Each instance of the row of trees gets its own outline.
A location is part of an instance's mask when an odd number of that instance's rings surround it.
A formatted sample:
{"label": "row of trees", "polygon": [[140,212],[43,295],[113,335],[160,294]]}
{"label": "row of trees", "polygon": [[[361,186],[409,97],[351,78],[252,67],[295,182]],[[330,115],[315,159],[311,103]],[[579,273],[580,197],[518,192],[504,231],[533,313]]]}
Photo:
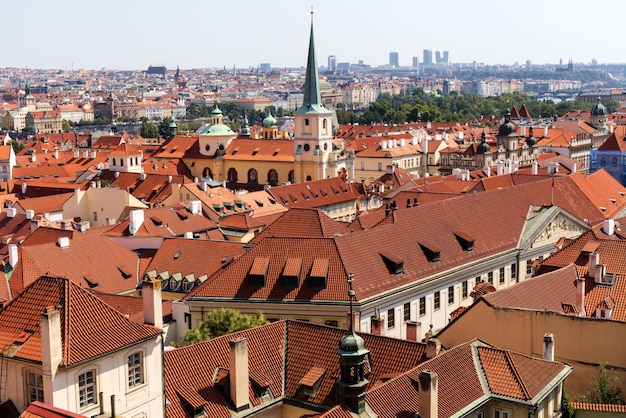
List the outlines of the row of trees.
{"label": "row of trees", "polygon": [[[539,101],[523,93],[506,93],[496,97],[484,97],[468,92],[453,92],[449,95],[444,96],[428,93],[422,88],[416,88],[409,92],[393,96],[386,93],[379,96],[376,102],[372,103],[366,111],[360,114],[342,110],[337,110],[337,116],[340,124],[357,123],[361,124],[382,123],[398,124],[407,122],[430,121],[435,122],[458,121],[465,121],[494,116],[501,117],[507,109],[515,107],[519,109],[525,104],[533,117],[553,117],[562,115],[571,110],[590,110],[593,104],[580,101],[565,101],[557,103],[550,101]],[[619,102],[610,99],[604,104],[608,112],[614,112],[619,106]]]}

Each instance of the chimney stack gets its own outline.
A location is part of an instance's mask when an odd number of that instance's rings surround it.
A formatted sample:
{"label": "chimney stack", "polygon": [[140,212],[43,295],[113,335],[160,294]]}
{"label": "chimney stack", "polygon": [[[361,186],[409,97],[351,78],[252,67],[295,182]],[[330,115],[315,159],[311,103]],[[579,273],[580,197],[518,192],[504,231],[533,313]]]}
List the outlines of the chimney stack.
{"label": "chimney stack", "polygon": [[154,326],[158,328],[163,328],[162,300],[161,283],[159,280],[144,280],[142,283],[142,293],[144,313],[144,323]]}
{"label": "chimney stack", "polygon": [[411,341],[419,341],[419,337],[421,336],[421,323],[420,323],[416,321],[405,321],[406,329],[406,340]]}
{"label": "chimney stack", "polygon": [[579,277],[576,281],[576,288],[577,292],[576,297],[576,307],[579,311],[578,316],[586,316],[585,305],[585,282],[586,282],[584,277]]}
{"label": "chimney stack", "polygon": [[543,344],[542,359],[550,361],[554,361],[554,338],[553,334],[547,332],[544,336],[543,340]]}
{"label": "chimney stack", "polygon": [[531,171],[532,175],[537,175],[538,173],[538,163],[537,161],[533,161]]}
{"label": "chimney stack", "polygon": [[378,309],[375,315],[371,317],[371,328],[370,333],[374,335],[384,335],[384,331],[383,320],[380,316]]}
{"label": "chimney stack", "polygon": [[441,349],[441,344],[439,340],[435,338],[429,338],[426,345],[426,357],[427,359],[431,359],[437,356],[439,353]]}
{"label": "chimney stack", "polygon": [[13,268],[14,268],[16,264],[17,264],[19,259],[18,246],[15,244],[10,244],[8,248],[9,252],[9,263],[12,269]]}
{"label": "chimney stack", "polygon": [[230,393],[231,399],[237,412],[241,411],[249,407],[249,384],[248,361],[248,344],[246,338],[239,338],[229,342],[230,350],[230,365],[229,369],[230,381]]}
{"label": "chimney stack", "polygon": [[42,355],[42,369],[44,392],[44,403],[53,404],[53,382],[59,365],[62,359],[62,349],[61,332],[60,313],[54,306],[46,307],[40,318],[41,345]]}
{"label": "chimney stack", "polygon": [[129,230],[130,234],[134,236],[142,225],[144,221],[144,213],[143,209],[131,210],[130,213]]}
{"label": "chimney stack", "polygon": [[604,220],[602,229],[604,233],[610,236],[614,235],[615,229],[615,222],[612,218],[608,218]]}
{"label": "chimney stack", "polygon": [[419,418],[438,418],[438,376],[435,371],[424,370],[419,375]]}

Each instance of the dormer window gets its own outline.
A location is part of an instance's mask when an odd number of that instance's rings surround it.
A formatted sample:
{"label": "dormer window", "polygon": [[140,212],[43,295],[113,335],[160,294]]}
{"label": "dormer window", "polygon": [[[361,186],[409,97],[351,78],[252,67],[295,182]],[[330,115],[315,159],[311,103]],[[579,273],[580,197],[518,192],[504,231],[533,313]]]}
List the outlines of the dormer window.
{"label": "dormer window", "polygon": [[424,241],[419,243],[419,244],[427,259],[431,262],[440,262],[440,252],[441,252],[440,248],[429,242]]}
{"label": "dormer window", "polygon": [[328,276],[329,266],[329,259],[314,259],[309,276],[310,278],[311,287],[318,288],[326,288]]}
{"label": "dormer window", "polygon": [[249,284],[253,286],[258,286],[263,287],[265,286],[270,262],[269,258],[263,257],[256,257],[253,262],[248,273]]}

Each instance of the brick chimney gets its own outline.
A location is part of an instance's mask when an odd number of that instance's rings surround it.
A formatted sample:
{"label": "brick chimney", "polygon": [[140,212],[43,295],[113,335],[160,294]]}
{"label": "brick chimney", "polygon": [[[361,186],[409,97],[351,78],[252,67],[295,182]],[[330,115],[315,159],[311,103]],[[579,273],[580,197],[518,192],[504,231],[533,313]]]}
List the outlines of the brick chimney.
{"label": "brick chimney", "polygon": [[543,338],[543,342],[542,359],[550,361],[554,361],[554,338],[553,334],[549,333],[546,333]]}
{"label": "brick chimney", "polygon": [[605,275],[605,265],[600,264],[600,260],[599,253],[596,251],[589,255],[589,264],[588,268],[590,277],[593,278],[595,283],[600,283]]}
{"label": "brick chimney", "polygon": [[142,293],[144,313],[144,323],[160,328],[163,328],[162,300],[161,283],[159,280],[144,280],[142,283]]}
{"label": "brick chimney", "polygon": [[406,340],[413,341],[419,341],[419,337],[421,336],[421,323],[416,321],[405,321],[406,329]]}
{"label": "brick chimney", "polygon": [[419,378],[419,418],[438,418],[438,375],[433,371],[425,370],[420,373]]}
{"label": "brick chimney", "polygon": [[40,317],[41,344],[42,356],[42,371],[44,391],[44,403],[53,404],[53,382],[59,365],[62,360],[62,347],[61,332],[60,313],[53,305],[46,308]]}
{"label": "brick chimney", "polygon": [[379,310],[377,309],[374,316],[371,317],[371,334],[378,335],[384,335],[384,331],[383,320],[380,316]]}
{"label": "brick chimney", "polygon": [[431,359],[437,356],[439,353],[441,349],[441,344],[439,340],[435,338],[431,338],[427,340],[426,349],[426,357],[427,359]]}
{"label": "brick chimney", "polygon": [[230,393],[231,399],[237,412],[241,411],[249,407],[249,384],[247,339],[243,338],[238,338],[229,342],[230,350],[230,365],[229,369],[230,385]]}

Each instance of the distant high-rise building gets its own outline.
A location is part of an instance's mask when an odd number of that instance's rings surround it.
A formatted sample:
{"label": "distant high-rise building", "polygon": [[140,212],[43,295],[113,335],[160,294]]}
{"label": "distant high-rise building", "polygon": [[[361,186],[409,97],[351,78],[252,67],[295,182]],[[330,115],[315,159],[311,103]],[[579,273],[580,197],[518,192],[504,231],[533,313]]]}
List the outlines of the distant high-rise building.
{"label": "distant high-rise building", "polygon": [[415,56],[413,57],[412,58],[412,67],[414,67],[415,68],[419,66],[419,57]]}
{"label": "distant high-rise building", "polygon": [[433,55],[432,50],[424,49],[423,52],[423,61],[422,61],[424,66],[432,66],[433,64]]}
{"label": "distant high-rise building", "polygon": [[398,65],[399,67],[399,56],[398,52],[393,51],[389,53],[389,65],[397,67]]}
{"label": "distant high-rise building", "polygon": [[262,72],[269,72],[271,69],[271,64],[269,63],[261,63],[259,66],[259,70]]}
{"label": "distant high-rise building", "polygon": [[448,63],[449,51],[436,51],[436,64],[439,65],[447,65]]}
{"label": "distant high-rise building", "polygon": [[532,61],[530,60],[526,60],[526,64],[525,65],[527,69],[530,69],[532,66]]}
{"label": "distant high-rise building", "polygon": [[328,66],[327,70],[330,72],[335,72],[337,68],[337,59],[335,55],[329,55],[328,58]]}
{"label": "distant high-rise building", "polygon": [[446,66],[449,62],[449,51],[443,51],[443,62]]}

